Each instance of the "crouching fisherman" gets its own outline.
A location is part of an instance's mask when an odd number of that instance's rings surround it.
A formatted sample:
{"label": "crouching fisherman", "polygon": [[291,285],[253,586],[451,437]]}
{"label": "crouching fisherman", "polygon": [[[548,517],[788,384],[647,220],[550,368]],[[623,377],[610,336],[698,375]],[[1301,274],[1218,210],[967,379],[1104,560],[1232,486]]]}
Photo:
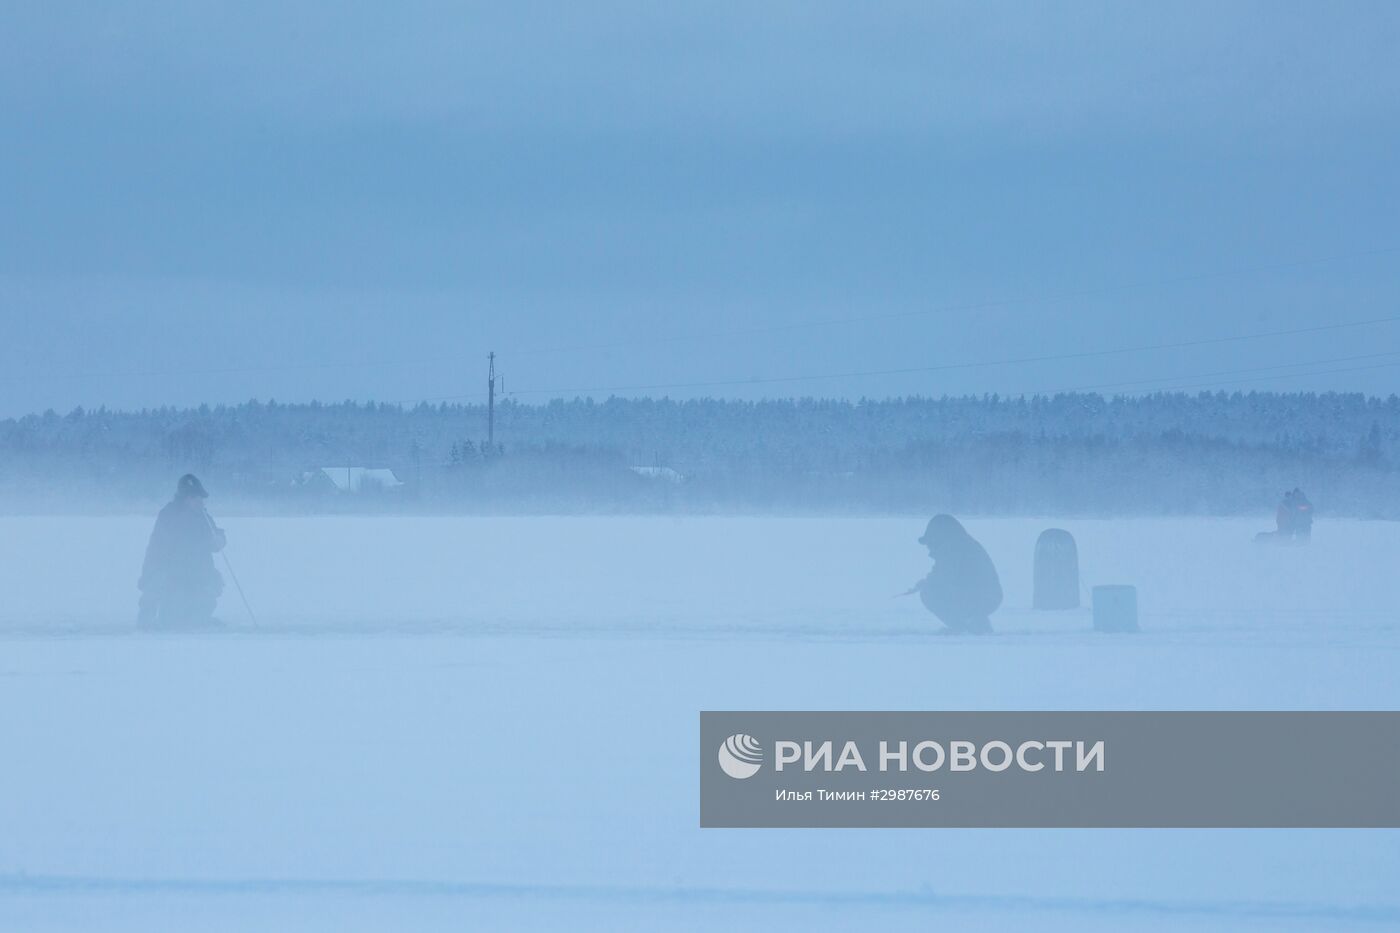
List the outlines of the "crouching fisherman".
{"label": "crouching fisherman", "polygon": [[946,625],[949,633],[983,634],[991,632],[990,615],[1002,604],[1003,592],[995,566],[984,549],[952,515],[941,514],[932,518],[919,542],[926,546],[935,563],[930,573],[910,591],[918,593],[924,605]]}
{"label": "crouching fisherman", "polygon": [[139,585],[142,594],[139,603],[138,626],[154,628],[171,628],[211,625],[217,600],[223,588],[223,579],[214,565],[213,554],[223,549],[226,543],[225,532],[216,526],[205,509],[206,490],[193,474],[180,477],[174,499],[159,511],[147,548]]}

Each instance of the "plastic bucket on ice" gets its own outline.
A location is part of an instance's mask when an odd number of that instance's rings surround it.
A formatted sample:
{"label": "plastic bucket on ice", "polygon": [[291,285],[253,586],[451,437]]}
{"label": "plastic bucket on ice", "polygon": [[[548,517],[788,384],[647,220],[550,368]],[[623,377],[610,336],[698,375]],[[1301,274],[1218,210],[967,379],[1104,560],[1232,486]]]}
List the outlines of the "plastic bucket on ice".
{"label": "plastic bucket on ice", "polygon": [[1093,626],[1096,631],[1107,632],[1139,632],[1138,619],[1137,592],[1135,586],[1125,585],[1102,585],[1094,587],[1092,592],[1093,612]]}

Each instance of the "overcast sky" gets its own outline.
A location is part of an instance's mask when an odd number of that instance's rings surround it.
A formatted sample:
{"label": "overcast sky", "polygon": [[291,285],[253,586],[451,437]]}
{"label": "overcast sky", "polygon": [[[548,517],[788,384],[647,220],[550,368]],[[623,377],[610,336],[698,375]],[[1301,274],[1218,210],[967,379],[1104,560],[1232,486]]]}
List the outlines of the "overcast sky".
{"label": "overcast sky", "polygon": [[1076,3],[669,3],[69,2],[0,4],[0,413],[246,400],[481,398],[487,350],[499,352],[507,387],[525,401],[631,385],[620,394],[869,396],[1220,384],[1227,388],[1341,388],[1388,394],[1400,384],[1400,320],[1183,347],[984,366],[980,364],[1400,318],[1400,6],[1390,3]]}

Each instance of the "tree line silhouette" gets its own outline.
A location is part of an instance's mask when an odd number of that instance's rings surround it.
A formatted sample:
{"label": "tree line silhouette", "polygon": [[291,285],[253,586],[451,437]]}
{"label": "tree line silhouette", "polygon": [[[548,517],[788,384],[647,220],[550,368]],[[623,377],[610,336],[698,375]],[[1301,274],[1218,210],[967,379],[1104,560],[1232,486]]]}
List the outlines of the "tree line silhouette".
{"label": "tree line silhouette", "polygon": [[[257,507],[317,510],[727,511],[736,510],[1121,514],[1235,514],[1269,511],[1280,489],[1304,486],[1324,513],[1400,518],[1400,476],[1393,456],[1400,431],[1400,399],[1341,393],[1203,392],[1114,397],[1080,393],[1038,397],[975,396],[873,400],[574,399],[529,406],[509,399],[496,406],[497,444],[486,445],[484,405],[279,402],[123,411],[75,409],[0,420],[0,506],[12,510],[142,506],[165,495],[169,477],[197,471],[224,500]],[[323,466],[390,467],[404,485],[343,494],[305,479]]]}

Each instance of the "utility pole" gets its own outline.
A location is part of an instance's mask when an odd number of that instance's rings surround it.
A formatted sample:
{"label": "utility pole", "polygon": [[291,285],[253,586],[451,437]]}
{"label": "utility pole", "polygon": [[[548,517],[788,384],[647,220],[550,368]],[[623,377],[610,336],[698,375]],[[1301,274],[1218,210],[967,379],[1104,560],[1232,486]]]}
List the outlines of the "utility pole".
{"label": "utility pole", "polygon": [[495,360],[496,355],[493,351],[488,354],[489,367],[488,376],[488,446],[494,450],[494,403],[496,383]]}

